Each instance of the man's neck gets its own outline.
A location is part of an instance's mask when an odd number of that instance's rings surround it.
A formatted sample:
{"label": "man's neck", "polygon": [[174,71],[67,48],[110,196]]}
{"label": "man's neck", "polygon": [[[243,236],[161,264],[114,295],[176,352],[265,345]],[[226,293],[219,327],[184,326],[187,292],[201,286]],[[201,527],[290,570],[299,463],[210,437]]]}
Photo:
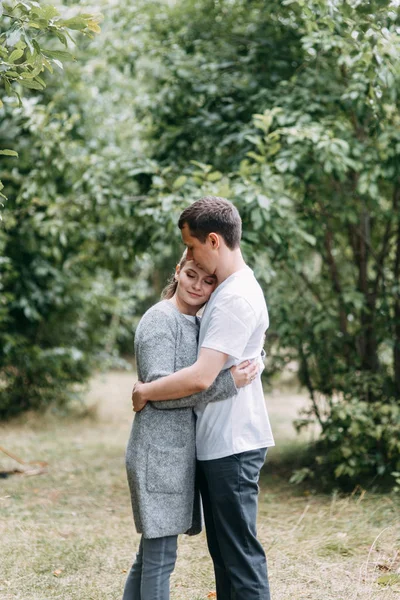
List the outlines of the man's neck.
{"label": "man's neck", "polygon": [[220,284],[229,277],[236,272],[246,267],[246,264],[243,258],[240,248],[233,250],[226,249],[221,256],[220,263],[215,272],[216,277],[217,275],[218,283]]}

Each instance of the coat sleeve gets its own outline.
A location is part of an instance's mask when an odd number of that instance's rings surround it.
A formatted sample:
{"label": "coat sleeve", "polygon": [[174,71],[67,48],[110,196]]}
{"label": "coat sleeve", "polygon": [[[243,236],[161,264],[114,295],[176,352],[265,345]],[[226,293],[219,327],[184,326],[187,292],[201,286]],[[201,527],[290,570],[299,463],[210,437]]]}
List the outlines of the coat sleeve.
{"label": "coat sleeve", "polygon": [[194,407],[200,403],[207,404],[210,402],[225,400],[236,395],[238,390],[235,385],[234,380],[229,370],[222,370],[217,377],[212,385],[206,390],[181,398],[183,399],[161,401],[152,403],[153,407],[164,410],[164,409],[168,409],[188,407]]}
{"label": "coat sleeve", "polygon": [[[154,310],[144,315],[140,322],[135,337],[135,352],[139,379],[144,382],[150,382],[171,374],[175,372],[175,358],[177,334],[176,323],[161,311]],[[229,370],[223,370],[218,376],[210,388],[206,390],[181,399],[153,402],[153,407],[160,409],[167,409],[193,407],[200,403],[205,403],[224,400],[236,395],[237,391],[233,378]]]}

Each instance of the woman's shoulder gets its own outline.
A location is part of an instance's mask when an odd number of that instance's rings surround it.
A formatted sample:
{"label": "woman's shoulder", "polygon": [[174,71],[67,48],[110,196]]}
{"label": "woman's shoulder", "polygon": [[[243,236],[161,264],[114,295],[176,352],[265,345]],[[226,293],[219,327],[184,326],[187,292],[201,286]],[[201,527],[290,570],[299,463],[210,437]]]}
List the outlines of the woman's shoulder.
{"label": "woman's shoulder", "polygon": [[144,317],[149,315],[152,316],[158,314],[166,315],[170,315],[176,318],[176,309],[172,303],[168,300],[161,300],[154,305],[149,308],[143,316]]}
{"label": "woman's shoulder", "polygon": [[178,320],[176,310],[168,300],[162,300],[151,307],[146,311],[139,322],[138,329],[143,327],[154,326],[158,328],[167,328],[176,327]]}

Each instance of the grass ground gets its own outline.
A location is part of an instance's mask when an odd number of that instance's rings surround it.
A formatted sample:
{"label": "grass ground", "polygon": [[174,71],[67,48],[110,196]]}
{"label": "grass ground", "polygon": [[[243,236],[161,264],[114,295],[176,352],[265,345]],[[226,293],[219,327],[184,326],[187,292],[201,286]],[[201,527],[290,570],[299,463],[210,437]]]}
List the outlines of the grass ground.
{"label": "grass ground", "polygon": [[[120,600],[127,571],[130,566],[138,541],[133,525],[124,468],[124,450],[132,419],[129,400],[132,378],[130,374],[110,373],[93,380],[87,399],[92,409],[82,418],[29,417],[0,428],[1,445],[27,460],[43,460],[49,463],[47,474],[32,477],[16,475],[0,481],[0,600]],[[278,447],[270,452],[261,483],[259,525],[259,535],[267,552],[273,600],[385,600],[400,598],[400,550],[400,502],[395,496],[371,494],[360,489],[348,496],[318,494],[289,485],[281,466],[287,452],[296,453],[305,441],[296,439],[290,424],[298,409],[305,401],[304,396],[278,391],[267,398]],[[172,579],[171,600],[202,600],[213,596],[213,579],[211,563],[203,534],[192,538],[181,536],[177,567]],[[14,462],[0,454],[0,470],[16,467]],[[388,585],[378,584],[386,578]]]}

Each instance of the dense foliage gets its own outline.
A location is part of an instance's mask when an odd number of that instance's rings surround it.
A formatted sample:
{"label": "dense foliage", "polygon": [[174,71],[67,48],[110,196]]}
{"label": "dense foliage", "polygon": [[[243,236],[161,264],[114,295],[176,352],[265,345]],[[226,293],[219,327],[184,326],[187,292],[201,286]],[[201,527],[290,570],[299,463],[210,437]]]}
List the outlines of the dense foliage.
{"label": "dense foliage", "polygon": [[[65,47],[73,31],[87,33],[99,30],[96,19],[87,13],[62,20],[56,9],[50,6],[41,6],[36,2],[3,2],[3,10],[0,82],[5,86],[2,105],[1,142],[5,147],[0,153],[16,158],[4,159],[1,175],[5,181],[8,195],[0,239],[2,253],[1,270],[0,356],[1,380],[0,416],[9,416],[30,408],[65,401],[71,383],[84,381],[90,373],[92,348],[98,334],[96,328],[97,304],[105,293],[103,288],[96,289],[97,298],[84,276],[89,267],[77,259],[82,248],[82,235],[70,216],[73,210],[66,196],[70,191],[70,172],[79,159],[76,153],[78,145],[72,133],[77,120],[69,113],[60,111],[55,94],[46,89],[45,69],[54,76],[53,68],[62,69],[64,61],[73,57],[67,50],[51,49],[59,40]],[[37,90],[41,95],[31,96],[25,90]]]}
{"label": "dense foliage", "polygon": [[[44,77],[45,86],[32,92],[15,84],[16,98],[5,95],[0,126],[1,144],[18,152],[18,157],[3,157],[0,174],[4,182],[7,199],[3,212],[3,225],[0,235],[1,254],[0,371],[0,417],[5,418],[30,408],[63,404],[77,394],[76,384],[85,382],[94,368],[103,362],[125,365],[118,358],[117,346],[131,354],[133,345],[133,325],[143,311],[155,283],[159,294],[163,278],[157,284],[151,261],[145,252],[151,239],[161,246],[160,229],[166,230],[165,216],[151,218],[157,199],[144,200],[143,190],[148,188],[146,172],[156,173],[160,167],[144,157],[139,139],[141,126],[133,117],[132,100],[135,85],[113,62],[113,57],[98,60],[111,49],[113,22],[108,22],[102,35],[85,47],[74,47],[75,61],[63,64],[63,70]],[[69,17],[63,21],[82,32],[79,19],[90,20],[89,14]],[[45,30],[44,44],[52,44],[52,28]],[[10,19],[4,23],[14,29]],[[108,111],[111,104],[116,112]],[[55,61],[61,64],[61,55]]]}
{"label": "dense foliage", "polygon": [[[299,428],[317,419],[321,428],[314,468],[347,484],[366,476],[385,476],[400,469],[400,216],[399,125],[400,41],[398,1],[323,0],[181,0],[175,3],[153,2],[105,5],[103,33],[76,53],[77,62],[68,64],[63,78],[50,79],[47,89],[25,91],[20,107],[5,102],[1,127],[2,144],[20,153],[20,161],[9,157],[1,174],[6,186],[5,233],[0,237],[3,277],[1,380],[3,415],[43,402],[34,387],[44,385],[49,398],[69,388],[64,383],[85,379],[97,354],[131,349],[134,321],[160,291],[180,248],[175,222],[181,207],[206,192],[234,199],[243,216],[245,253],[265,289],[271,315],[268,372],[272,374],[290,362],[298,365],[299,379],[310,392],[310,410],[297,421]],[[76,17],[72,14],[55,25],[64,28]],[[84,14],[87,28],[98,23]]]}
{"label": "dense foliage", "polygon": [[[311,410],[296,423],[300,428],[316,418],[322,431],[316,455],[323,472],[347,481],[362,475],[388,475],[399,468],[400,330],[400,235],[399,106],[400,48],[398,2],[305,2],[301,1],[234,3],[185,1],[168,11],[168,19],[158,13],[151,18],[151,29],[156,39],[150,41],[153,62],[148,71],[151,114],[149,133],[157,143],[152,157],[172,167],[181,196],[188,201],[203,191],[231,196],[242,210],[248,255],[264,284],[272,315],[271,366],[297,360],[300,380],[310,391]],[[204,164],[189,167],[192,157]]]}
{"label": "dense foliage", "polygon": [[[63,61],[73,59],[72,53],[64,49],[68,47],[68,39],[75,43],[70,31],[77,30],[91,37],[91,32],[101,32],[98,23],[99,17],[89,14],[80,14],[68,19],[63,19],[55,7],[48,5],[41,5],[35,1],[18,2],[5,0],[0,3],[0,16],[3,20],[3,27],[0,26],[0,85],[8,96],[15,96],[18,100],[19,106],[23,106],[20,92],[24,89],[42,90],[47,86],[42,74],[46,71],[53,73],[54,67],[63,68]],[[0,155],[17,157],[18,153],[13,149],[0,149]],[[62,49],[52,48],[55,39],[62,43]],[[0,98],[0,109],[4,103]],[[0,181],[0,191],[3,186]]]}

